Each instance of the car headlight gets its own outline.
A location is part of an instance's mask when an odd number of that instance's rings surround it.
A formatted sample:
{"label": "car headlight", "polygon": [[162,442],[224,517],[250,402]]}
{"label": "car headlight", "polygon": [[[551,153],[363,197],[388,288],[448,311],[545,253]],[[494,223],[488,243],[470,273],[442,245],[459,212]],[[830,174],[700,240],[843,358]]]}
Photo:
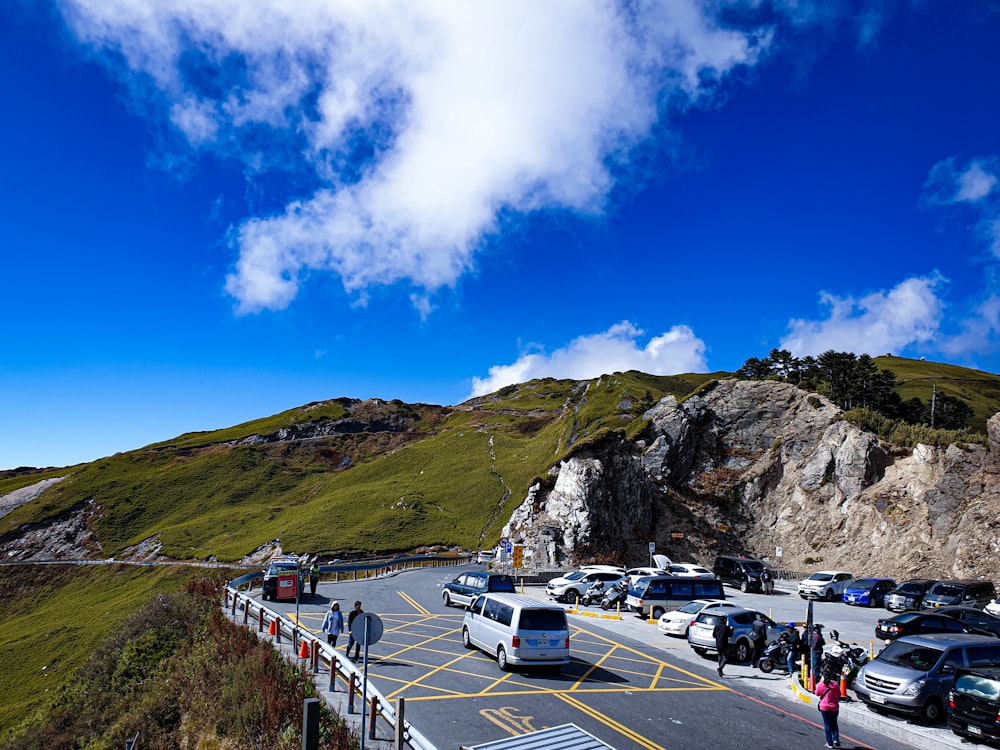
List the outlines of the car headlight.
{"label": "car headlight", "polygon": [[925,680],[918,680],[908,685],[903,692],[903,695],[912,697],[920,694],[925,684]]}

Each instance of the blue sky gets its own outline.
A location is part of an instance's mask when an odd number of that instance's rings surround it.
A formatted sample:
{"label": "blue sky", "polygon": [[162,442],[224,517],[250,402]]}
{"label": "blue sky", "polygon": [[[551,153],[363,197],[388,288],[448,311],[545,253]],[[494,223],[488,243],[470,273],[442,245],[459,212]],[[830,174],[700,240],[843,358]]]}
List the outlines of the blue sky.
{"label": "blue sky", "polygon": [[449,404],[535,377],[587,378],[626,368],[659,373],[730,370],[779,346],[801,356],[834,350],[915,356],[999,372],[1000,136],[1000,5],[984,2],[578,2],[439,3],[179,0],[15,0],[0,5],[0,149],[0,241],[5,269],[0,311],[5,343],[0,356],[0,469],[84,462],[191,431],[225,427],[316,400],[345,396]]}

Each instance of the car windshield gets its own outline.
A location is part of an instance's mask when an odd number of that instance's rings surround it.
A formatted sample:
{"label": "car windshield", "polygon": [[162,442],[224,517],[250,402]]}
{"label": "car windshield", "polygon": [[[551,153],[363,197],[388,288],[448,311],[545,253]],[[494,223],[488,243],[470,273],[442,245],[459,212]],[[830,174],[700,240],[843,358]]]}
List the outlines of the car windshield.
{"label": "car windshield", "polygon": [[994,679],[982,675],[967,674],[958,676],[954,690],[977,698],[994,701],[1000,701],[1000,680]]}
{"label": "car windshield", "polygon": [[691,614],[696,613],[706,606],[702,602],[692,601],[678,608],[676,611],[687,614]]}
{"label": "car windshield", "polygon": [[807,580],[813,581],[824,582],[831,581],[833,578],[833,574],[827,573],[817,573],[810,576]]}
{"label": "car windshield", "polygon": [[891,618],[888,622],[899,623],[907,623],[923,616],[920,612],[906,612]]}
{"label": "car windshield", "polygon": [[875,660],[898,666],[925,671],[930,669],[940,658],[943,651],[937,648],[909,643],[896,639],[878,654]]}
{"label": "car windshield", "polygon": [[922,584],[915,582],[905,583],[896,588],[896,592],[903,594],[915,594],[920,593],[922,589]]}
{"label": "car windshield", "polygon": [[851,588],[860,589],[869,589],[875,586],[881,580],[874,578],[866,578],[857,581],[850,585]]}
{"label": "car windshield", "polygon": [[298,565],[294,563],[273,563],[270,567],[270,572],[274,573],[294,571],[298,570]]}
{"label": "car windshield", "polygon": [[939,584],[933,588],[931,593],[935,595],[950,597],[958,597],[962,595],[963,591],[960,586],[952,585],[945,585]]}
{"label": "car windshield", "polygon": [[744,561],[744,566],[748,572],[757,573],[763,570],[763,564],[757,561]]}

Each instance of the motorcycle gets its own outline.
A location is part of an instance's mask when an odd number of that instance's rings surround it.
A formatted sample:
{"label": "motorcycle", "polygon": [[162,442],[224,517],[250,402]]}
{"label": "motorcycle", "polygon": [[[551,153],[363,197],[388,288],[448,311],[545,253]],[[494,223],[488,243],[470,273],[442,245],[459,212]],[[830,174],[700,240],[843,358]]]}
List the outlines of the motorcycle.
{"label": "motorcycle", "polygon": [[765,673],[770,673],[776,669],[784,673],[788,673],[787,662],[787,658],[791,645],[784,632],[778,638],[766,646],[761,657],[757,663],[758,668]]}
{"label": "motorcycle", "polygon": [[618,581],[608,588],[600,603],[601,608],[606,611],[614,607],[619,603],[624,603],[628,590],[628,585],[626,581]]}
{"label": "motorcycle", "polygon": [[831,642],[825,651],[820,666],[820,672],[835,678],[843,677],[847,687],[851,687],[861,667],[869,661],[869,656],[867,650],[860,646],[853,646],[839,639],[839,633],[833,629],[830,633]]}
{"label": "motorcycle", "polygon": [[596,604],[602,600],[605,594],[605,581],[595,581],[582,596],[580,602],[584,606],[589,606],[592,604]]}

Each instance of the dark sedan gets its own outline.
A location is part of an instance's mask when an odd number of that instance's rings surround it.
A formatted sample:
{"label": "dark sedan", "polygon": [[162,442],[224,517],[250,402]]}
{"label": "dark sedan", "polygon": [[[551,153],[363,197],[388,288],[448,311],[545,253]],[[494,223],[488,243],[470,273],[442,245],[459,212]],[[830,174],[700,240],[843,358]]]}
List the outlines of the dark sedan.
{"label": "dark sedan", "polygon": [[958,606],[950,606],[936,609],[934,614],[942,614],[959,620],[965,625],[1000,637],[1000,618],[991,615],[981,610],[972,607]]}
{"label": "dark sedan", "polygon": [[875,638],[888,641],[904,636],[938,633],[954,634],[963,633],[974,633],[983,634],[981,630],[966,625],[954,618],[936,613],[926,613],[909,611],[891,617],[878,620],[875,629]]}

